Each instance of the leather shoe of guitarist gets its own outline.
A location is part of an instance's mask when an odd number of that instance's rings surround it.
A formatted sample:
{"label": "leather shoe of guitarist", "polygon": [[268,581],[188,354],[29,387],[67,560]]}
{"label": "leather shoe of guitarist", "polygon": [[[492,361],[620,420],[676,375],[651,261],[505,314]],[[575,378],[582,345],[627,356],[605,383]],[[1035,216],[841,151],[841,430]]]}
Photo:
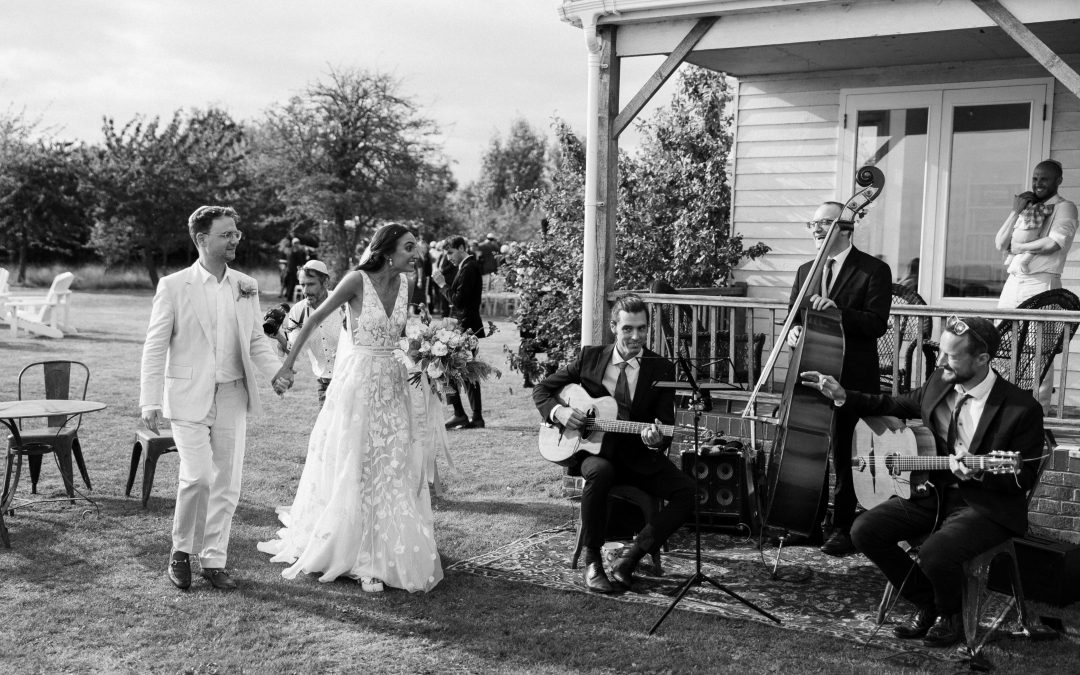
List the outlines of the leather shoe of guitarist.
{"label": "leather shoe of guitarist", "polygon": [[612,585],[604,571],[602,561],[596,560],[591,562],[586,562],[584,573],[584,581],[587,588],[591,591],[604,594],[609,594],[615,592],[614,586]]}
{"label": "leather shoe of guitarist", "polygon": [[633,582],[633,574],[636,569],[639,562],[644,553],[635,543],[612,564],[611,573],[612,578],[619,584],[628,589],[632,588]]}

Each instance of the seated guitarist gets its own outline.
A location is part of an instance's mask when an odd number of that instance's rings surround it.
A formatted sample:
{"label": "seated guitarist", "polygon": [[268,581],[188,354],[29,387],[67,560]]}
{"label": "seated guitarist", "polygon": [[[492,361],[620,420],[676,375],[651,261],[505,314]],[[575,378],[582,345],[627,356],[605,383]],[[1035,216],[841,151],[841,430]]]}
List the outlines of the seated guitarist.
{"label": "seated guitarist", "polygon": [[[582,475],[586,480],[581,502],[582,536],[585,560],[584,581],[591,591],[608,594],[616,590],[604,572],[600,550],[604,542],[608,491],[615,484],[630,484],[669,503],[637,534],[634,542],[612,566],[612,577],[621,585],[629,588],[638,562],[647,553],[657,552],[666,540],[685,520],[692,509],[694,490],[693,481],[666,458],[665,450],[670,443],[653,424],[637,435],[608,433],[602,438],[600,455],[588,455],[569,468],[570,475]],[[655,382],[674,379],[673,364],[644,346],[648,333],[647,307],[639,296],[627,294],[613,304],[611,326],[615,339],[615,345],[584,347],[576,360],[561,368],[536,386],[533,393],[534,402],[544,419],[570,429],[578,429],[586,419],[586,412],[561,404],[558,398],[561,389],[570,384],[579,384],[594,398],[614,396],[619,408],[618,419],[638,422],[671,424],[674,419],[674,391],[652,387]]]}
{"label": "seated guitarist", "polygon": [[[933,433],[938,456],[948,456],[950,471],[931,472],[923,490],[913,487],[910,499],[892,498],[856,518],[851,533],[854,545],[881,569],[889,580],[917,609],[909,621],[894,628],[895,636],[905,639],[923,638],[925,646],[944,647],[957,643],[963,635],[962,612],[963,562],[1027,530],[1027,504],[1024,493],[1033,487],[1044,441],[1042,408],[1030,393],[998,376],[989,365],[999,345],[998,332],[990,321],[980,318],[960,319],[951,316],[942,332],[937,370],[922,388],[899,396],[873,395],[844,390],[834,378],[812,371],[799,374],[804,384],[820,390],[827,398],[861,416],[889,415],[907,419],[921,417],[924,426]],[[997,475],[973,470],[963,462],[966,457],[984,455],[996,449],[1020,453],[1019,472]],[[915,563],[897,543],[928,534]]]}

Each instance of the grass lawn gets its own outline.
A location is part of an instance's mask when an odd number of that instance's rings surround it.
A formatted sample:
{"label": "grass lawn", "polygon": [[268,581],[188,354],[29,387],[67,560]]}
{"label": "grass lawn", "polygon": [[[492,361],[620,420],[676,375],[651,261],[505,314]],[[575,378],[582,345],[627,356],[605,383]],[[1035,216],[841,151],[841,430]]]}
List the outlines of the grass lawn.
{"label": "grass lawn", "polygon": [[[162,457],[148,511],[139,504],[141,472],[130,499],[124,493],[137,418],[139,359],[151,302],[151,292],[128,291],[115,293],[77,292],[71,314],[80,334],[56,341],[0,333],[0,400],[13,400],[20,367],[39,359],[70,358],[87,362],[92,373],[88,398],[108,403],[106,411],[85,416],[80,432],[99,510],[54,503],[20,511],[8,519],[13,549],[0,551],[0,672],[262,673],[267,672],[782,672],[910,672],[883,651],[836,639],[676,610],[655,637],[645,635],[658,613],[655,608],[451,572],[430,594],[365,594],[354,581],[322,584],[310,576],[287,582],[254,544],[276,532],[275,505],[290,503],[303,463],[308,433],[317,411],[313,381],[301,371],[295,389],[279,400],[263,382],[266,415],[250,424],[244,486],[233,528],[229,562],[242,584],[236,593],[215,592],[197,576],[190,592],[177,591],[166,578],[177,455]],[[435,502],[436,535],[445,566],[575,518],[577,507],[560,496],[560,469],[539,458],[535,445],[538,418],[518,375],[506,371],[502,348],[516,341],[515,327],[504,322],[499,333],[481,342],[482,357],[504,369],[503,379],[484,384],[487,429],[452,432],[455,473],[442,470],[448,491]],[[991,658],[1003,672],[1075,672],[1077,651],[1074,622],[1072,637],[1052,643],[1006,641],[992,647]],[[55,464],[43,465],[40,493],[58,495],[62,488]],[[955,664],[926,664],[931,672],[952,672]],[[25,471],[20,495],[30,492]]]}

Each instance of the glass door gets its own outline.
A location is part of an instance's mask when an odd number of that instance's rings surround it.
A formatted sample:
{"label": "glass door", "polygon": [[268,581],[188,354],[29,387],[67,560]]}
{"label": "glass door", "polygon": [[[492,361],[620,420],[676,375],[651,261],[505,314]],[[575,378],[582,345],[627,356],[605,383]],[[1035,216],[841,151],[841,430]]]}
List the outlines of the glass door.
{"label": "glass door", "polygon": [[1014,195],[1028,188],[1032,169],[1044,156],[1043,111],[1045,86],[1031,87],[1004,87],[991,90],[966,90],[946,92],[943,103],[943,136],[948,142],[942,144],[941,153],[943,199],[939,206],[939,222],[945,224],[938,234],[943,263],[937,268],[933,295],[945,302],[959,298],[985,298],[988,304],[996,304],[1006,277],[1002,257],[994,245],[995,234],[1010,211]]}

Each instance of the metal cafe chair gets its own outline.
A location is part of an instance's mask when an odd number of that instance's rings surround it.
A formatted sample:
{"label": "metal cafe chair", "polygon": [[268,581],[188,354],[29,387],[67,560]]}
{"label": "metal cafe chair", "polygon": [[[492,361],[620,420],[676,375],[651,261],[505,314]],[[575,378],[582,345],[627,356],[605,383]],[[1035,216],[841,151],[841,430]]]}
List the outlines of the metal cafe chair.
{"label": "metal cafe chair", "polygon": [[[68,498],[74,498],[72,459],[73,456],[87,489],[92,490],[78,434],[81,423],[81,414],[72,418],[65,416],[45,417],[45,427],[24,428],[26,421],[20,421],[19,430],[22,443],[14,448],[14,439],[9,436],[8,472],[17,453],[27,458],[31,480],[31,492],[36,495],[43,455],[52,453],[60,470]],[[29,364],[22,369],[18,378],[18,400],[46,399],[59,400],[85,399],[90,374],[87,365],[76,361],[43,361]]]}

